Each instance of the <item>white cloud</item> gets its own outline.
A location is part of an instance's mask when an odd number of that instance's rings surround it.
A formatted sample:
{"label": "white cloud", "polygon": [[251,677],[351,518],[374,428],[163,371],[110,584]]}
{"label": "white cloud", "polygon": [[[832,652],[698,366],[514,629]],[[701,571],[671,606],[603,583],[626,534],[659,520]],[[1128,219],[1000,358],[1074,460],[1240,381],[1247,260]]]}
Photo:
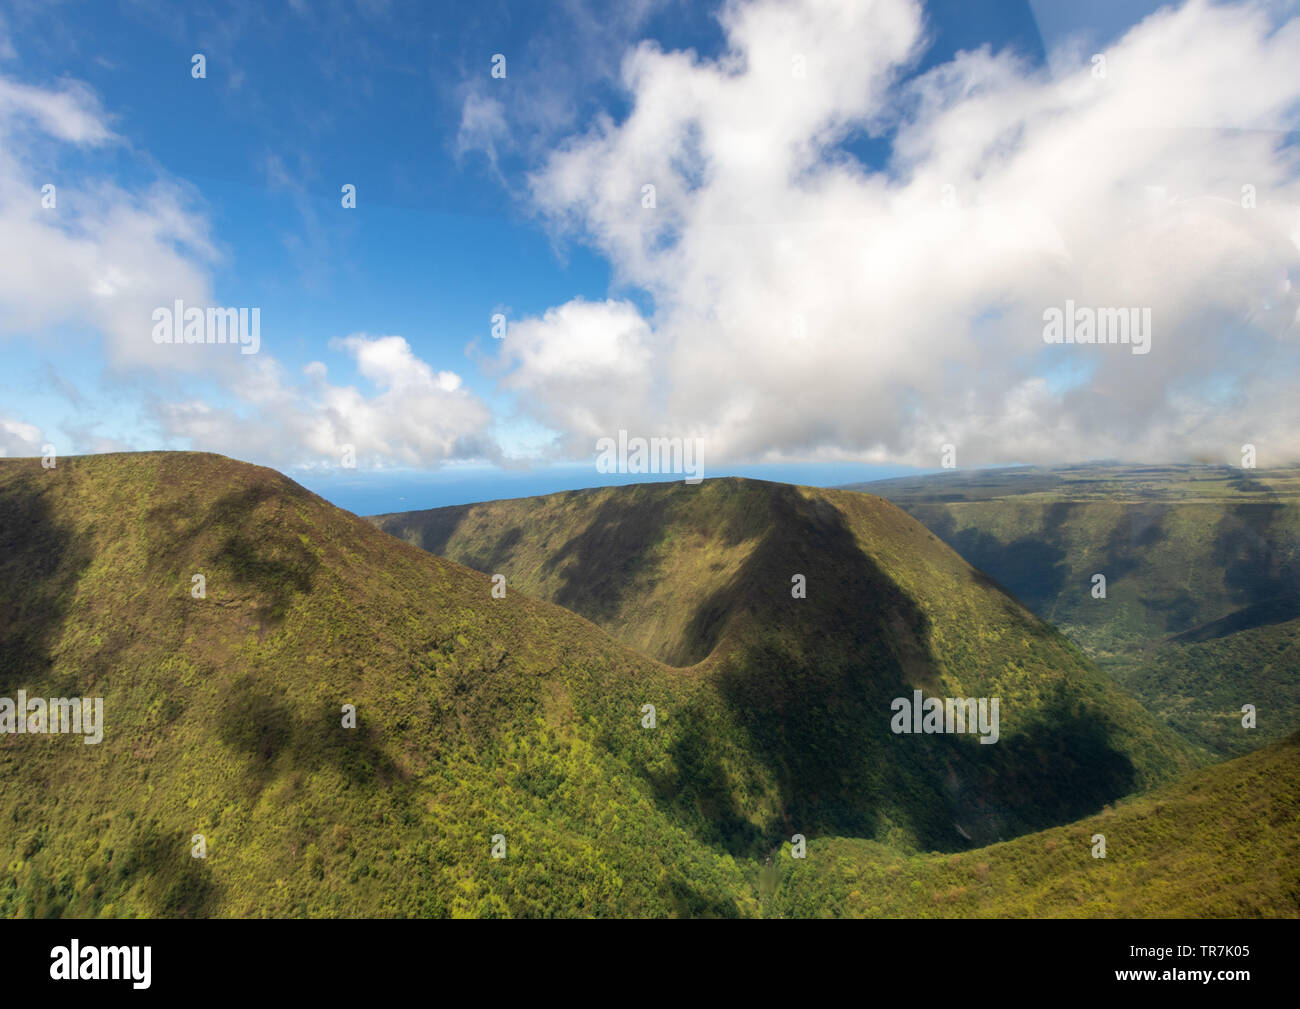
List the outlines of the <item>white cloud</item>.
{"label": "white cloud", "polygon": [[471,151],[482,151],[495,171],[498,167],[498,146],[508,133],[504,107],[498,99],[486,97],[477,91],[472,91],[465,97],[457,139],[456,149],[458,156]]}
{"label": "white cloud", "polygon": [[617,411],[647,417],[650,411],[644,377],[653,357],[651,329],[632,304],[625,301],[584,302],[580,298],[548,311],[540,319],[532,318],[510,324],[506,340],[506,358],[516,366],[503,385],[521,395],[523,405],[555,429],[575,436],[569,450],[582,455],[605,430],[602,419]]}
{"label": "white cloud", "polygon": [[[165,351],[150,340],[152,309],[181,298],[192,304],[205,304],[211,291],[205,267],[215,256],[205,217],[192,208],[192,194],[178,185],[161,181],[138,191],[127,191],[104,179],[68,177],[57,166],[61,144],[85,148],[117,143],[95,96],[82,84],[66,81],[56,89],[43,89],[0,78],[0,334],[26,333],[64,323],[86,324],[104,334],[106,356],[115,366],[156,365],[167,370],[201,369],[206,365],[182,354],[158,361]],[[44,206],[44,186],[53,186],[53,206]]]}
{"label": "white cloud", "polygon": [[[1153,15],[1106,49],[1106,78],[1094,78],[1088,56],[1031,69],[1005,54],[967,53],[902,86],[897,82],[923,39],[920,7],[905,0],[764,2],[723,8],[729,52],[716,63],[645,44],[628,53],[622,69],[632,113],[561,144],[531,180],[533,198],[556,229],[589,242],[611,259],[618,282],[647,291],[655,312],[642,320],[626,302],[571,303],[512,326],[502,353],[509,387],[525,391],[535,414],[578,444],[622,427],[705,435],[711,458],[846,457],[935,464],[942,442],[957,444],[960,462],[1227,456],[1243,441],[1268,442],[1274,458],[1300,457],[1294,394],[1300,358],[1296,337],[1300,160],[1279,131],[1296,130],[1300,22],[1274,23],[1271,5],[1195,3]],[[1152,309],[1152,353],[1133,356],[1126,347],[1044,346],[1042,312],[1069,299],[1080,305]],[[896,131],[889,171],[873,173],[837,149],[854,130]],[[1044,374],[1062,366],[1094,369],[1089,383],[1055,394]],[[657,208],[641,208],[641,186],[656,185]],[[1256,207],[1240,205],[1244,185],[1254,186]]]}
{"label": "white cloud", "polygon": [[[289,466],[326,460],[337,463],[343,444],[355,445],[359,465],[434,464],[447,458],[492,457],[498,451],[484,433],[492,426],[489,412],[452,371],[436,371],[416,357],[402,337],[348,337],[337,345],[351,354],[374,391],[329,384],[323,363],[312,365],[303,381],[291,381],[264,341],[259,355],[242,355],[225,347],[158,345],[152,339],[154,309],[181,300],[189,307],[216,305],[210,273],[219,256],[206,215],[191,190],[164,179],[142,189],[126,189],[105,178],[64,177],[56,168],[62,144],[82,148],[120,143],[92,91],[73,81],[46,90],[0,77],[0,338],[27,340],[40,347],[52,327],[68,323],[100,334],[105,359],[117,380],[143,378],[156,389],[141,406],[173,446],[218,451],[240,458]],[[93,420],[62,424],[84,449],[120,448],[120,442],[93,434],[95,404],[73,403]],[[4,420],[2,447],[19,450],[39,435],[37,428],[17,420]],[[42,186],[55,185],[55,207],[42,207]],[[119,387],[131,394],[143,386],[129,382]],[[80,353],[82,348],[62,347],[60,353]],[[204,382],[204,396],[192,391]]]}
{"label": "white cloud", "polygon": [[0,417],[0,456],[13,457],[22,457],[39,455],[45,440],[41,430],[36,426],[12,419]]}
{"label": "white cloud", "polygon": [[96,98],[87,86],[77,81],[64,81],[58,89],[43,89],[0,77],[0,119],[11,125],[15,121],[29,120],[42,131],[60,140],[76,144],[99,145],[115,138],[108,128]]}
{"label": "white cloud", "polygon": [[618,73],[620,55],[632,40],[639,38],[650,18],[670,5],[661,0],[622,0],[618,3],[594,5],[583,0],[564,0],[546,5],[537,29],[524,49],[507,53],[506,78],[490,78],[487,57],[472,61],[470,75],[453,94],[460,105],[460,123],[453,150],[458,158],[471,151],[482,152],[504,186],[511,187],[513,176],[501,171],[500,162],[510,156],[531,157],[544,155],[548,145],[574,129],[598,94],[602,94]]}
{"label": "white cloud", "polygon": [[223,409],[199,399],[176,403],[158,402],[153,411],[167,437],[240,458],[254,458],[282,466],[338,467],[346,446],[352,447],[359,470],[390,465],[428,466],[452,459],[494,458],[498,450],[483,433],[491,424],[491,414],[481,399],[463,387],[459,374],[435,370],[415,356],[406,340],[399,336],[371,337],[356,333],[332,344],[352,355],[361,374],[377,388],[371,395],[352,385],[331,385],[326,364],[316,361],[306,366],[306,385],[289,382],[281,366],[270,357],[255,357],[243,389],[240,409]]}

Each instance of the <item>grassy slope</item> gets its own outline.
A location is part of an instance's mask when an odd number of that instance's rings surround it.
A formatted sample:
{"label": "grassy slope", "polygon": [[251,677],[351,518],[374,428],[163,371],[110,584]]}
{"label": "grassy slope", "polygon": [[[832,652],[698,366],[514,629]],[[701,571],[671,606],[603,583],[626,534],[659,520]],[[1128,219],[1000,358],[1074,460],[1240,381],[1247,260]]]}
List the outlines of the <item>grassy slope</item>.
{"label": "grassy slope", "polygon": [[[1080,710],[1063,732],[1078,754],[1099,758],[1101,771],[1042,749],[1043,734],[1011,709],[996,748],[944,737],[894,737],[881,731],[909,655],[906,598],[881,575],[825,609],[837,621],[869,600],[876,623],[858,630],[856,660],[808,667],[789,642],[760,634],[693,675],[675,671],[622,647],[585,619],[517,592],[493,601],[487,577],[402,544],[271,471],[204,454],[151,453],[62,459],[52,472],[32,460],[0,461],[0,695],[104,696],[108,727],[99,747],[65,736],[0,736],[0,913],[16,915],[499,914],[755,914],[754,878],[743,862],[798,829],[813,837],[839,827],[904,846],[966,846],[951,828],[954,815],[968,816],[972,831],[1023,828],[1060,819],[1127,789],[1142,757],[1085,695],[1071,686],[1061,695]],[[1020,657],[1031,671],[1064,655],[1064,641],[1039,640]],[[798,494],[783,501],[840,529],[846,520]],[[845,494],[852,503],[886,515],[928,541],[927,533],[885,504]],[[988,615],[995,631],[1033,636],[1035,624]],[[361,727],[353,733],[338,726],[342,703],[357,704]],[[505,833],[510,855],[502,862],[487,857],[492,834]],[[207,836],[209,859],[188,858],[191,834]],[[640,728],[641,705],[657,704],[659,728]],[[207,599],[190,598],[193,574],[206,575]],[[1089,679],[1066,661],[1056,680]]]}
{"label": "grassy slope", "polygon": [[[768,916],[1035,917],[1300,917],[1300,734],[1236,760],[1197,771],[1176,785],[1108,807],[1101,815],[971,852],[907,857],[871,842],[828,838],[810,845],[806,860],[791,860],[788,847],[774,863],[775,891],[763,908]],[[1106,858],[1093,858],[1094,835],[1105,835]]]}
{"label": "grassy slope", "polygon": [[[52,472],[29,460],[0,460],[0,693],[105,697],[106,736],[97,748],[67,736],[0,736],[0,915],[744,915],[760,913],[758,865],[745,857],[787,835],[801,810],[832,825],[865,818],[894,829],[864,833],[906,845],[928,841],[924,810],[938,808],[942,828],[966,795],[1014,805],[1018,776],[1035,783],[1039,800],[1059,801],[1037,765],[1063,770],[1047,750],[994,746],[1017,761],[976,785],[963,784],[964,749],[944,737],[855,737],[852,725],[816,722],[835,711],[826,671],[738,665],[731,654],[684,674],[623,648],[581,617],[515,592],[491,601],[487,577],[403,545],[271,471],[201,454],[152,453],[62,459]],[[879,564],[924,583],[928,566],[954,564],[912,523],[867,497],[846,502],[842,520],[797,490],[815,516],[852,528],[879,511],[907,534]],[[1007,602],[1006,614],[987,607],[976,627],[984,638],[996,631],[1030,674],[1070,651]],[[890,627],[902,604],[881,587],[863,600]],[[1075,723],[1057,721],[1051,743],[1065,752],[1089,741]],[[782,704],[772,722],[747,706],[767,679],[777,682],[762,699]],[[361,728],[341,730],[339,707],[356,703]],[[640,705],[659,705],[659,729],[640,728]],[[189,858],[190,835],[207,835],[209,859]],[[1054,787],[1077,790],[1090,784],[1078,767]],[[508,858],[489,858],[492,833],[507,836]],[[190,598],[191,575],[207,576],[207,599]],[[861,764],[876,773],[879,790],[861,793]],[[1076,686],[1064,694],[1083,711],[1089,702]],[[907,649],[896,634],[873,646]],[[1082,666],[1059,678],[1092,681]]]}
{"label": "grassy slope", "polygon": [[[858,489],[889,497],[1068,636],[1167,723],[1218,755],[1233,756],[1294,731],[1300,723],[1300,470],[1239,471],[1221,467],[1086,467],[1057,470],[1000,470],[938,475],[858,485]],[[1242,730],[1240,708],[1248,702],[1258,709],[1258,730]],[[1107,576],[1107,599],[1090,595],[1094,572]]]}
{"label": "grassy slope", "polygon": [[[622,649],[580,617],[519,595],[493,601],[484,576],[402,545],[275,473],[210,455],[145,454],[62,459],[51,473],[34,461],[0,461],[0,695],[104,696],[107,737],[98,747],[68,736],[0,736],[0,915],[745,914],[755,909],[749,886],[730,856],[684,829],[702,787],[665,801],[639,770],[671,753],[678,734],[699,735],[702,726],[672,716],[693,704],[699,685]],[[666,728],[655,734],[639,728],[639,705],[649,696],[660,702]],[[738,776],[759,771],[727,750],[724,725],[706,759],[735,761]],[[191,833],[205,833],[211,852],[206,862],[188,858]],[[341,704],[357,704],[360,726],[354,733],[340,728]],[[490,860],[491,834],[507,836],[508,858]],[[206,574],[207,600],[190,598],[191,575]]]}
{"label": "grassy slope", "polygon": [[[696,662],[695,672],[716,681],[781,782],[787,830],[846,833],[924,847],[964,847],[963,832],[976,842],[1073,819],[1117,796],[1167,779],[1190,765],[1190,751],[1087,663],[1077,651],[895,506],[862,495],[738,479],[718,479],[698,485],[648,484],[376,517],[372,521],[412,543],[506,578],[522,590],[573,608],[623,640],[670,662]],[[1003,742],[982,747],[972,737],[894,736],[888,729],[889,702],[917,687],[934,696],[1001,697]],[[793,574],[807,576],[808,598],[790,598]]]}

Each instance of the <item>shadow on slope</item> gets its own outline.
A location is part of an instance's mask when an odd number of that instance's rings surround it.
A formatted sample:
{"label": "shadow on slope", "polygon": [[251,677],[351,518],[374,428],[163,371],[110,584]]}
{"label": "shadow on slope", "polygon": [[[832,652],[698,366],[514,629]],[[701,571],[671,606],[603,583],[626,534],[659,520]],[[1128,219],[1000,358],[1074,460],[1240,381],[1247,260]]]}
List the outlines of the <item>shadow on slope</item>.
{"label": "shadow on slope", "polygon": [[[91,548],[54,520],[48,496],[34,483],[18,477],[0,484],[0,695],[12,697],[15,690],[30,680],[42,680],[61,690],[59,696],[74,694],[76,681],[66,676],[56,682],[50,680],[52,669],[51,651],[60,639],[79,580],[94,558]],[[26,474],[30,469],[38,482],[42,474],[37,461],[12,463]]]}
{"label": "shadow on slope", "polygon": [[[751,751],[756,752],[779,788],[783,834],[881,837],[892,824],[915,836],[922,847],[949,851],[1076,819],[1135,789],[1135,765],[1118,747],[1113,722],[1060,688],[1016,731],[990,746],[969,735],[895,735],[889,728],[892,700],[922,688],[929,697],[943,695],[943,661],[931,651],[930,616],[864,550],[842,512],[822,498],[803,498],[795,488],[781,487],[771,491],[772,526],[739,571],[694,614],[691,635],[721,641],[706,668]],[[708,805],[733,851],[751,850],[760,841],[733,802],[723,795],[721,767],[703,765],[701,749],[683,741],[676,756],[714,783]],[[816,604],[790,596],[791,574],[806,573]],[[976,582],[1008,599],[1001,587],[977,574]]]}
{"label": "shadow on slope", "polygon": [[202,509],[192,497],[154,508],[148,514],[146,527],[152,534],[152,548],[161,557],[176,561],[196,555],[196,546],[204,544],[203,553],[227,571],[235,584],[256,600],[255,616],[269,625],[281,623],[294,597],[311,592],[319,560],[303,543],[283,535],[278,518],[280,511],[290,506],[279,487],[264,482],[223,495]]}

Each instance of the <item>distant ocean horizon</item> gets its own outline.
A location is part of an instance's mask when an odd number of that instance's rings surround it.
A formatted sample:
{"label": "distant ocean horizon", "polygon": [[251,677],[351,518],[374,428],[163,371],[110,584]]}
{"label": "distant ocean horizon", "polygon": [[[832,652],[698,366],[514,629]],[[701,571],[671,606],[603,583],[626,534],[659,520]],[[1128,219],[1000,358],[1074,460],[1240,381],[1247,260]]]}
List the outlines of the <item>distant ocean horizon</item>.
{"label": "distant ocean horizon", "polygon": [[[560,465],[514,470],[485,466],[447,466],[433,471],[381,470],[285,471],[287,475],[331,503],[362,516],[549,494],[563,491],[654,482],[682,482],[682,474],[600,473],[591,465]],[[734,476],[825,488],[902,476],[918,476],[936,471],[897,465],[876,465],[853,463],[793,463],[741,465],[706,471],[705,480]]]}

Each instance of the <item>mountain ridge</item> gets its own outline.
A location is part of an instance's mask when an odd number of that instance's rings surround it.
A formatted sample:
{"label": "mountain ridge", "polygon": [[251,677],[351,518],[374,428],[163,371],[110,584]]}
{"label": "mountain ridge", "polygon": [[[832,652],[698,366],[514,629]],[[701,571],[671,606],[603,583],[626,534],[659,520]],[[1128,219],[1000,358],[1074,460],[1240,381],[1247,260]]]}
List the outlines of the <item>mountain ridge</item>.
{"label": "mountain ridge", "polygon": [[[1057,711],[1063,724],[1081,718],[1075,728],[1093,737],[1091,759],[1116,771],[1107,728],[1118,718],[1136,729],[1121,734],[1150,748],[1134,764],[1163,763],[1163,771],[1130,778],[1129,787],[1143,788],[1170,778],[1201,758],[1158,726],[1150,730],[1136,703],[1094,672],[1074,647],[898,508],[883,500],[852,493],[723,477],[691,487],[652,483],[370,517],[370,521],[409,541],[497,575],[524,591],[577,610],[626,643],[670,661],[686,652],[726,684],[743,712],[782,710],[797,696],[808,719],[820,710],[841,712],[839,723],[857,724],[916,686],[938,696],[1003,696],[1003,712]],[[802,747],[825,750],[833,745],[811,723],[800,727]],[[1042,718],[1035,752],[1050,766],[1050,717]],[[807,599],[791,599],[791,578],[806,576]],[[755,732],[766,737],[779,730],[755,714]],[[844,736],[868,745],[856,728],[847,727]],[[679,628],[707,632],[682,641]]]}
{"label": "mountain ridge", "polygon": [[[738,646],[693,672],[668,667],[613,639],[597,624],[509,585],[505,599],[493,599],[488,576],[401,542],[273,471],[202,453],[64,457],[48,472],[35,460],[0,460],[0,696],[103,696],[106,733],[98,746],[50,735],[0,736],[0,914],[15,916],[498,915],[759,915],[756,861],[790,835],[869,837],[895,851],[966,850],[994,837],[1064,822],[1190,766],[1192,758],[1056,636],[945,551],[915,557],[931,535],[895,507],[856,495],[735,486],[681,501],[702,518],[720,502],[732,510],[710,521],[736,549],[776,511],[859,544],[880,514],[909,534],[861,567],[836,538],[778,536],[758,553],[756,585],[730,586]],[[892,735],[888,701],[929,676],[964,697],[993,687],[1008,697],[998,746],[981,746],[974,737]],[[665,556],[716,562],[694,539],[669,540]],[[746,609],[767,598],[791,619],[767,624]],[[791,598],[788,565],[805,566],[810,598]],[[873,607],[855,607],[854,584],[869,586]],[[356,705],[357,729],[342,727],[343,704]],[[208,857],[190,858],[194,835],[204,836]],[[705,593],[728,589],[725,563]],[[606,540],[596,537],[581,556],[599,559]],[[955,563],[970,581],[954,584],[943,570]],[[847,614],[860,622],[817,640]],[[977,631],[980,649],[950,647]],[[949,651],[943,667],[931,663],[931,646]],[[646,728],[646,704],[655,704],[658,725]],[[499,835],[507,857],[491,857]],[[949,622],[969,610],[972,625]]]}
{"label": "mountain ridge", "polygon": [[[968,560],[1004,584],[1040,617],[1058,626],[1072,641],[1182,735],[1221,757],[1238,755],[1263,742],[1283,738],[1300,722],[1300,467],[1247,470],[1207,465],[1133,466],[1099,465],[961,471],[851,485],[864,493],[887,495]],[[1241,732],[1240,711],[1244,703],[1253,703],[1261,715],[1257,732]],[[1092,595],[1096,574],[1106,577],[1104,600]]]}

